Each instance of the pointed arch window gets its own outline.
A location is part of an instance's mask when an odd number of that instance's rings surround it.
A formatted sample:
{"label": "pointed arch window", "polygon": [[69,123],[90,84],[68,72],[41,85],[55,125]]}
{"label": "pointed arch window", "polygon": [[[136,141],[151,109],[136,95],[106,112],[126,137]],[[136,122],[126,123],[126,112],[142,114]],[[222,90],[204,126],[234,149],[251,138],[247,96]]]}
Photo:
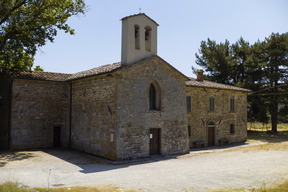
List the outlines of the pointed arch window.
{"label": "pointed arch window", "polygon": [[160,88],[158,84],[156,83],[151,83],[149,89],[149,109],[152,110],[160,110],[160,102],[161,104],[160,97]]}
{"label": "pointed arch window", "polygon": [[149,94],[149,102],[150,110],[156,110],[156,90],[154,85],[152,84],[150,85]]}

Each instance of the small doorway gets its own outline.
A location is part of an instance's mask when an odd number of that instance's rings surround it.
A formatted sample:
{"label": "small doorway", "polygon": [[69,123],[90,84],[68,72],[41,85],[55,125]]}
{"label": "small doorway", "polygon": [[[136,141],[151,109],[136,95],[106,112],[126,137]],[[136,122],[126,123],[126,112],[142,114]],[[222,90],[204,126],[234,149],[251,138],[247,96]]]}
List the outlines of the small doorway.
{"label": "small doorway", "polygon": [[214,135],[215,137],[214,132],[215,127],[214,123],[210,122],[212,123],[209,123],[208,128],[208,146],[213,146],[214,144]]}
{"label": "small doorway", "polygon": [[155,155],[160,154],[160,129],[150,129],[150,135],[149,133],[150,141],[149,145],[150,151],[150,155]]}
{"label": "small doorway", "polygon": [[55,147],[60,147],[61,145],[61,127],[59,126],[55,126],[54,129],[53,145]]}

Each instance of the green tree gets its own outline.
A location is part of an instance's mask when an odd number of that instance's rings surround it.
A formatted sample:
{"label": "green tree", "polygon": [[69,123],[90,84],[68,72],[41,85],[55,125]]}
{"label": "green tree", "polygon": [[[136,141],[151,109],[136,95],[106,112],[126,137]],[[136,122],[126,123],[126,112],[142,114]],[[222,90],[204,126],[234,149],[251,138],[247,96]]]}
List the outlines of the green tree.
{"label": "green tree", "polygon": [[[207,42],[202,40],[199,51],[199,54],[195,53],[196,59],[196,63],[204,69],[207,73],[204,79],[220,83],[230,84],[234,85],[238,83],[242,84],[245,79],[245,74],[244,65],[247,58],[246,52],[249,47],[249,43],[247,42],[241,37],[235,44],[230,44],[228,40],[225,40],[225,43],[218,44],[214,41],[211,41],[208,37]],[[192,68],[194,72],[197,69]]]}
{"label": "green tree", "polygon": [[[277,125],[279,110],[279,106],[284,105],[284,110],[286,104],[287,96],[287,92],[284,85],[287,84],[288,70],[288,33],[281,34],[277,33],[272,33],[271,35],[258,45],[259,47],[256,54],[253,54],[252,57],[257,58],[253,60],[262,68],[263,74],[262,78],[257,79],[261,83],[263,88],[270,88],[260,93],[266,97],[266,101],[268,105],[269,114],[271,115],[272,129],[275,132],[277,132]],[[285,113],[283,109],[281,114]]]}
{"label": "green tree", "polygon": [[[276,34],[273,33],[262,42],[258,41],[250,46],[242,37],[234,44],[229,44],[228,40],[225,40],[225,43],[216,44],[216,42],[209,39],[201,42],[199,54],[196,53],[196,63],[204,69],[207,73],[204,78],[215,82],[229,84],[242,87],[256,91],[261,91],[256,94],[250,95],[248,98],[248,119],[267,123],[269,118],[268,116],[270,113],[272,125],[272,130],[277,132],[278,113],[282,119],[288,115],[287,89],[288,65],[288,33],[280,34],[276,33]],[[195,68],[191,69],[195,72]]]}
{"label": "green tree", "polygon": [[[54,38],[57,34],[57,30],[63,30],[67,33],[74,35],[74,31],[66,22],[70,16],[81,14],[85,14],[86,10],[84,0],[0,0],[0,69],[5,68],[31,70],[33,65],[35,55],[38,48],[44,46],[47,41],[53,42]],[[38,70],[41,68],[35,68]]]}

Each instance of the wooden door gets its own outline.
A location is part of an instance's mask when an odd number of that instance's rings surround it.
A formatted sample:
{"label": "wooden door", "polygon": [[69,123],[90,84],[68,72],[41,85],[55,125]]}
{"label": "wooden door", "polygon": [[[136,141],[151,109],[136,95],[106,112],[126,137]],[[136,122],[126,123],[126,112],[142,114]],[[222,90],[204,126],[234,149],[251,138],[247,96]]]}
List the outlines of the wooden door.
{"label": "wooden door", "polygon": [[53,140],[54,144],[53,143],[54,147],[60,147],[61,145],[61,127],[59,126],[55,127],[54,128],[54,136]]}
{"label": "wooden door", "polygon": [[208,127],[208,144],[209,146],[214,145],[214,127]]}
{"label": "wooden door", "polygon": [[150,149],[150,155],[155,155],[160,154],[160,129],[150,129],[150,135],[149,133],[150,141],[149,145]]}

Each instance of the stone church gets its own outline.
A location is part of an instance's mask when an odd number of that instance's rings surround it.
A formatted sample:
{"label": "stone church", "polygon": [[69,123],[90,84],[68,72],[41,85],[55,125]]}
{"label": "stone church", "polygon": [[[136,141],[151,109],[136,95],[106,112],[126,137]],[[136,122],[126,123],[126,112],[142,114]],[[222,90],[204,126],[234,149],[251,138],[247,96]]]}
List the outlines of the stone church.
{"label": "stone church", "polygon": [[73,74],[12,70],[3,70],[0,75],[0,148],[4,150],[19,150],[37,148],[62,147],[70,147],[77,150],[115,160],[132,159],[158,154],[162,155],[183,154],[188,153],[192,147],[219,145],[224,143],[245,141],[247,137],[247,94],[250,90],[203,80],[203,70],[198,70],[197,79],[187,77],[163,59],[157,55],[157,28],[159,24],[143,13],[122,18],[122,47],[121,62],[102,66],[89,70]]}

